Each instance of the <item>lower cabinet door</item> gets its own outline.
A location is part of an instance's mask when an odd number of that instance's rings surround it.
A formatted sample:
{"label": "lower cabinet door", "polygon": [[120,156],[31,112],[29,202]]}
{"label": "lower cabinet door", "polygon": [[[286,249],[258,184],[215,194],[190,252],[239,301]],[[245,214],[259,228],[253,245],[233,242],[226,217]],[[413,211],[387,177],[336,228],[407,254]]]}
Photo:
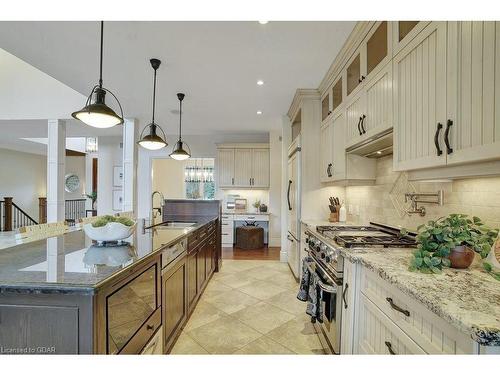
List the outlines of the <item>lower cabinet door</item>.
{"label": "lower cabinet door", "polygon": [[206,244],[202,244],[199,250],[198,249],[197,260],[197,281],[198,293],[202,292],[201,291],[206,278],[206,260],[205,262],[206,254],[206,248],[207,248]]}
{"label": "lower cabinet door", "polygon": [[425,354],[424,350],[412,340],[398,327],[376,306],[362,293],[360,295],[358,321],[358,344],[355,352],[359,354]]}
{"label": "lower cabinet door", "polygon": [[188,304],[189,310],[193,305],[197,296],[198,291],[197,280],[197,252],[192,252],[194,253],[189,254],[187,258],[187,270],[188,278],[187,282],[188,292]]}
{"label": "lower cabinet door", "polygon": [[178,333],[187,317],[187,268],[186,255],[181,260],[177,261],[171,268],[168,268],[162,272],[162,303],[164,339],[164,350],[169,351]]}

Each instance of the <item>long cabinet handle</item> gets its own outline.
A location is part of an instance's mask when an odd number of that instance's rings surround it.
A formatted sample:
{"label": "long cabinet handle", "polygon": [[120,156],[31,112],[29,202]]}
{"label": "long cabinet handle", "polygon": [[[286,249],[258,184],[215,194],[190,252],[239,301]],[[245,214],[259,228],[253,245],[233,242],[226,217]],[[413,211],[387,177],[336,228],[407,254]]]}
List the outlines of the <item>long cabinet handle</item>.
{"label": "long cabinet handle", "polygon": [[387,296],[386,301],[390,303],[391,308],[392,308],[397,311],[403,314],[408,317],[410,316],[410,312],[407,310],[403,309],[395,304],[394,303],[392,298],[388,297]]}
{"label": "long cabinet handle", "polygon": [[332,177],[332,171],[331,173],[332,163],[329,163],[327,169],[327,175],[328,177]]}
{"label": "long cabinet handle", "polygon": [[345,286],[342,296],[342,298],[344,302],[344,308],[347,309],[348,307],[348,305],[346,299],[346,294],[349,286],[347,282],[345,285]]}
{"label": "long cabinet handle", "polygon": [[391,355],[395,355],[397,354],[392,348],[392,346],[391,342],[387,341],[385,341],[385,344],[388,350]]}
{"label": "long cabinet handle", "polygon": [[449,138],[449,133],[450,129],[453,124],[453,121],[449,119],[448,118],[446,129],[444,135],[445,144],[447,149],[447,154],[451,154],[453,151],[453,150],[450,145]]}
{"label": "long cabinet handle", "polygon": [[437,124],[437,128],[434,137],[434,142],[436,149],[437,156],[443,155],[442,154],[442,150],[440,149],[439,140],[439,136],[440,132],[443,127],[443,125],[442,124],[438,122]]}
{"label": "long cabinet handle", "polygon": [[361,126],[362,132],[363,135],[364,133],[365,135],[366,131],[364,127],[364,121],[366,117],[367,116],[363,114],[360,126]]}
{"label": "long cabinet handle", "polygon": [[287,192],[287,199],[288,207],[291,212],[292,208],[290,200],[290,192],[292,181],[293,180],[289,180],[289,182]]}
{"label": "long cabinet handle", "polygon": [[232,179],[232,185],[234,185],[234,176]]}
{"label": "long cabinet handle", "polygon": [[362,118],[360,115],[357,126],[360,137],[362,134],[362,130],[361,132],[360,126],[362,119]]}

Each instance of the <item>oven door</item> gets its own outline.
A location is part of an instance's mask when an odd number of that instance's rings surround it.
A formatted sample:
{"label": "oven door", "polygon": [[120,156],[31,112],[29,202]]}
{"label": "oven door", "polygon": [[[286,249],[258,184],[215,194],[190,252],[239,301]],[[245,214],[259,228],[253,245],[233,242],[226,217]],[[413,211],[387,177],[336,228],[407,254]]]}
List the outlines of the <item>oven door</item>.
{"label": "oven door", "polygon": [[337,278],[330,274],[315,260],[311,265],[310,270],[317,274],[320,280],[318,286],[323,292],[322,301],[323,323],[316,322],[315,327],[321,337],[324,348],[328,351],[336,354],[340,354],[341,326],[341,316],[342,310],[341,299],[343,286],[342,285],[342,280]]}

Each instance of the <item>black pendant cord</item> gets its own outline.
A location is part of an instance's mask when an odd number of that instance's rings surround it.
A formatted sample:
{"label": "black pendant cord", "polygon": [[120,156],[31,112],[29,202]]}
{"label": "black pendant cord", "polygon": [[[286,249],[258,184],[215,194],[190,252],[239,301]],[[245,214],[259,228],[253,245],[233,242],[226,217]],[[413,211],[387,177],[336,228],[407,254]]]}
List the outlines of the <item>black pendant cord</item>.
{"label": "black pendant cord", "polygon": [[103,26],[104,22],[102,21],[101,21],[101,25],[100,48],[100,69],[99,84],[99,88],[102,88],[102,84],[103,80],[102,79],[103,61]]}
{"label": "black pendant cord", "polygon": [[152,124],[155,125],[155,105],[156,87],[156,79],[157,71],[158,70],[154,69],[154,77],[153,94],[152,112]]}
{"label": "black pendant cord", "polygon": [[180,112],[179,116],[180,114],[179,129],[179,141],[183,140],[182,139],[182,124],[181,126],[182,122],[182,98],[180,101]]}

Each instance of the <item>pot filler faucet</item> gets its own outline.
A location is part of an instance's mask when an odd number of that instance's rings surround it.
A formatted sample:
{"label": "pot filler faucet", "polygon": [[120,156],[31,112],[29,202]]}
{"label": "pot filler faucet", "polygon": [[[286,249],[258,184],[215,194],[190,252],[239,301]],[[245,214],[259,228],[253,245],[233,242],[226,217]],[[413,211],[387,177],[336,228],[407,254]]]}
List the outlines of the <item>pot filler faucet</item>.
{"label": "pot filler faucet", "polygon": [[[425,207],[418,207],[418,203],[432,204],[436,204],[442,206],[444,203],[444,190],[440,190],[435,193],[405,193],[405,203],[411,200],[411,209],[407,212],[410,216],[413,214],[418,214],[423,217],[426,213]],[[423,200],[420,198],[436,198],[433,200],[425,199]]]}
{"label": "pot filler faucet", "polygon": [[[164,206],[165,202],[164,196],[161,192],[157,191],[154,191],[151,196],[152,216],[152,224],[158,215],[162,216],[162,210]],[[161,200],[160,207],[154,207],[154,198],[157,193],[159,195]]]}

